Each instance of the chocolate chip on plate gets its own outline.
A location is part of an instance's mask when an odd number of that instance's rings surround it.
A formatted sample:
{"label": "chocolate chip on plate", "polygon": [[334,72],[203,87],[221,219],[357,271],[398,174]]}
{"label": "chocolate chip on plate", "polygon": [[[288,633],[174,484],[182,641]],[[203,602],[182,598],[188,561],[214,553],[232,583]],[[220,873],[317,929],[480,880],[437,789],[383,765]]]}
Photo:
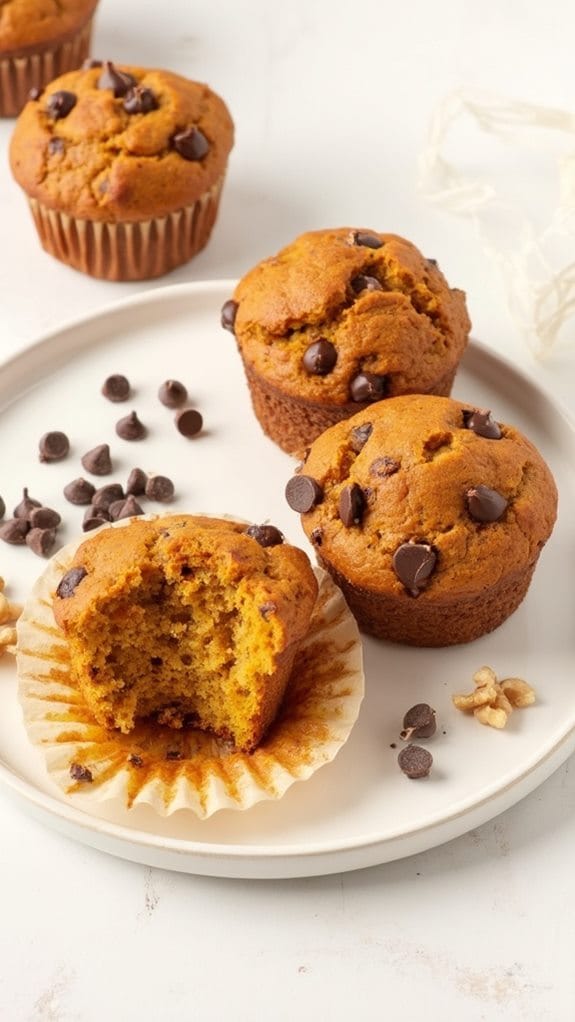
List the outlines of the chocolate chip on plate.
{"label": "chocolate chip on plate", "polygon": [[39,556],[46,556],[53,549],[56,539],[56,530],[53,528],[44,528],[34,527],[30,529],[25,538],[26,545],[35,553]]}
{"label": "chocolate chip on plate", "polygon": [[409,542],[403,544],[395,551],[392,561],[393,569],[399,579],[412,596],[417,596],[431,575],[436,565],[437,556],[430,544]]}
{"label": "chocolate chip on plate", "polygon": [[26,486],[23,490],[23,497],[19,504],[15,507],[13,512],[14,518],[19,518],[29,520],[32,511],[42,506],[40,501],[34,499],[29,496],[29,492]]}
{"label": "chocolate chip on plate", "polygon": [[6,511],[6,507],[5,502],[1,496],[0,499],[0,519],[3,519]]}
{"label": "chocolate chip on plate", "polygon": [[178,430],[182,435],[188,438],[195,436],[201,432],[203,425],[203,418],[200,412],[192,408],[186,408],[179,411],[175,417],[175,423]]}
{"label": "chocolate chip on plate", "polygon": [[72,762],[69,769],[70,776],[74,781],[90,783],[93,781],[93,775],[91,770],[87,767],[77,762]]}
{"label": "chocolate chip on plate", "polygon": [[384,478],[395,474],[400,468],[400,463],[394,458],[387,456],[380,456],[373,461],[369,468],[369,474]]}
{"label": "chocolate chip on plate", "polygon": [[369,275],[359,274],[351,280],[351,287],[355,294],[360,294],[365,291],[373,292],[374,291],[383,291],[383,286],[377,278]]}
{"label": "chocolate chip on plate", "polygon": [[175,489],[172,480],[165,476],[161,475],[156,475],[148,478],[145,488],[145,494],[150,500],[160,502],[168,502],[174,497]]}
{"label": "chocolate chip on plate", "polygon": [[469,489],[466,494],[466,500],[469,513],[474,520],[483,523],[491,523],[500,519],[504,513],[508,505],[508,501],[499,492],[481,484]]}
{"label": "chocolate chip on plate", "polygon": [[465,428],[472,430],[477,435],[484,438],[499,440],[502,436],[502,432],[498,424],[493,418],[490,410],[486,409],[476,409],[472,411],[464,410],[463,415]]}
{"label": "chocolate chip on plate", "polygon": [[233,333],[234,331],[235,323],[238,307],[238,303],[231,299],[225,302],[221,310],[221,324],[223,328],[228,330]]}
{"label": "chocolate chip on plate", "polygon": [[89,507],[86,511],[83,519],[82,528],[84,532],[91,531],[112,520],[108,510],[102,507],[98,508]]}
{"label": "chocolate chip on plate", "polygon": [[146,483],[148,478],[145,472],[139,468],[133,468],[129,474],[125,490],[126,496],[132,495],[136,496],[143,495],[145,492]]}
{"label": "chocolate chip on plate", "polygon": [[331,342],[321,337],[317,342],[312,343],[306,350],[303,356],[302,362],[305,369],[308,374],[313,375],[325,376],[331,372],[335,366],[337,361],[337,350]]}
{"label": "chocolate chip on plate", "polygon": [[419,703],[411,707],[404,716],[403,721],[403,729],[400,733],[400,738],[404,741],[409,741],[413,738],[420,739],[432,737],[435,733],[437,727],[435,710],[427,704],[423,703]]}
{"label": "chocolate chip on plate", "polygon": [[118,483],[111,483],[103,486],[96,490],[91,501],[93,508],[103,508],[107,510],[114,501],[125,500],[125,494],[122,486]]}
{"label": "chocolate chip on plate", "polygon": [[350,435],[350,447],[355,453],[359,454],[372,433],[373,427],[371,422],[366,422],[352,428]]}
{"label": "chocolate chip on plate", "polygon": [[133,495],[130,495],[123,500],[116,501],[109,506],[108,511],[112,521],[118,521],[125,518],[139,516],[145,513]]}
{"label": "chocolate chip on plate", "polygon": [[130,395],[130,384],[128,379],[122,374],[111,374],[104,382],[101,389],[101,393],[109,400],[113,402],[121,402],[127,400]]}
{"label": "chocolate chip on plate", "polygon": [[185,159],[191,161],[198,161],[204,158],[209,151],[210,147],[209,143],[205,135],[198,128],[192,127],[184,131],[178,133],[172,137],[172,144],[175,150]]}
{"label": "chocolate chip on plate", "polygon": [[350,389],[352,400],[359,403],[364,402],[375,402],[384,398],[386,394],[388,385],[388,381],[386,375],[380,375],[367,372],[361,372],[350,382]]}
{"label": "chocolate chip on plate", "polygon": [[75,505],[85,505],[90,504],[95,491],[94,485],[88,481],[80,477],[72,481],[65,486],[63,491],[64,495],[69,502]]}
{"label": "chocolate chip on plate", "polygon": [[72,597],[81,581],[87,576],[87,570],[83,567],[79,566],[69,569],[63,576],[56,590],[56,594],[59,598],[63,599]]}
{"label": "chocolate chip on plate", "polygon": [[171,379],[167,379],[160,387],[158,393],[158,397],[161,403],[167,407],[172,408],[176,408],[184,403],[187,399],[187,389],[181,382]]}
{"label": "chocolate chip on plate", "polygon": [[319,483],[311,476],[299,474],[293,477],[288,482],[285,490],[285,494],[288,505],[295,511],[299,513],[305,513],[309,511],[323,500],[323,490]]}
{"label": "chocolate chip on plate", "polygon": [[34,508],[31,512],[29,518],[30,525],[32,529],[38,528],[41,529],[56,529],[61,523],[61,515],[56,511],[47,507]]}
{"label": "chocolate chip on plate", "polygon": [[139,419],[136,411],[132,411],[130,414],[120,419],[116,424],[116,432],[119,437],[125,440],[132,441],[137,441],[145,438],[147,434],[147,430],[145,426]]}
{"label": "chocolate chip on plate", "polygon": [[46,433],[40,438],[39,445],[39,460],[44,463],[60,461],[67,457],[70,449],[70,443],[66,434],[60,431],[51,431]]}
{"label": "chocolate chip on plate", "polygon": [[373,233],[359,230],[353,230],[349,236],[349,242],[353,245],[367,247],[373,249],[379,249],[385,244],[378,236]]}
{"label": "chocolate chip on plate", "polygon": [[65,90],[58,90],[49,96],[46,103],[46,113],[54,120],[62,119],[68,115],[77,103],[77,96],[72,92]]}
{"label": "chocolate chip on plate", "polygon": [[108,474],[112,472],[112,463],[110,455],[110,449],[108,444],[101,444],[92,449],[82,456],[81,461],[83,467],[90,473],[94,475],[100,476]]}
{"label": "chocolate chip on plate", "polygon": [[0,526],[0,537],[3,541],[12,545],[21,545],[25,544],[27,534],[29,530],[29,522],[24,518],[14,518],[8,520]]}
{"label": "chocolate chip on plate", "polygon": [[348,527],[361,524],[366,507],[366,502],[364,494],[361,488],[356,482],[343,488],[340,494],[338,506],[339,517],[345,526]]}
{"label": "chocolate chip on plate", "polygon": [[402,749],[397,758],[397,761],[402,772],[410,779],[419,779],[429,776],[433,762],[433,758],[431,754],[428,750],[416,745],[409,745]]}
{"label": "chocolate chip on plate", "polygon": [[112,89],[115,98],[120,98],[125,96],[129,91],[135,87],[137,83],[135,78],[131,74],[118,70],[111,61],[105,61],[105,69],[100,76],[98,82],[98,89]]}
{"label": "chocolate chip on plate", "polygon": [[280,530],[275,526],[266,524],[258,525],[255,524],[248,527],[246,534],[257,541],[261,547],[271,547],[284,543],[284,537]]}
{"label": "chocolate chip on plate", "polygon": [[158,101],[152,89],[139,85],[131,89],[125,96],[123,103],[124,110],[131,114],[148,113],[158,108]]}

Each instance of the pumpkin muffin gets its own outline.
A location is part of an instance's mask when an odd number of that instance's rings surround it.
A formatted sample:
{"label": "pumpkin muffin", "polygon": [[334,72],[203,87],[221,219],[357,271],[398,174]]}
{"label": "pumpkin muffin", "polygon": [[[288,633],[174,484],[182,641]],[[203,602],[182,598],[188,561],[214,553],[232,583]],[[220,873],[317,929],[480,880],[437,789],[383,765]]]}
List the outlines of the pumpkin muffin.
{"label": "pumpkin muffin", "polygon": [[97,722],[128,734],[140,719],[153,717],[174,729],[188,723],[231,741],[240,750],[250,752],[258,745],[277,713],[301,642],[307,633],[319,586],[305,553],[286,544],[278,530],[270,526],[249,527],[232,521],[189,516],[171,516],[150,521],[134,519],[126,528],[105,528],[79,546],[72,564],[59,583],[53,602],[55,619],[68,641],[72,674]]}
{"label": "pumpkin muffin", "polygon": [[215,221],[228,158],[233,142],[233,124],[224,102],[205,85],[166,71],[120,66],[107,63],[63,75],[51,83],[38,99],[30,101],[19,116],[11,142],[10,159],[13,175],[27,195],[42,244],[52,255],[78,270],[109,280],[138,280],[160,276],[193,257],[207,242]]}
{"label": "pumpkin muffin", "polygon": [[319,562],[331,573],[364,631],[379,637],[419,646],[444,646],[471,641],[499,626],[522,603],[542,548],[550,535],[556,518],[557,492],[550,470],[533,445],[514,427],[497,422],[490,412],[438,396],[405,396],[382,402],[325,432],[314,442],[302,470],[289,481],[285,494],[291,507],[301,513],[304,530],[317,551]]}
{"label": "pumpkin muffin", "polygon": [[381,399],[414,392],[448,395],[468,338],[470,324],[463,291],[450,288],[434,260],[425,259],[412,243],[395,235],[343,228],[305,233],[275,256],[260,263],[239,282],[232,298],[222,307],[222,325],[234,332],[246,372],[254,410],[264,432],[289,453],[299,455],[324,429]]}
{"label": "pumpkin muffin", "polygon": [[0,116],[9,117],[17,116],[27,101],[31,90],[38,92],[54,78],[79,66],[89,53],[92,22],[98,0],[9,0],[0,4]]}

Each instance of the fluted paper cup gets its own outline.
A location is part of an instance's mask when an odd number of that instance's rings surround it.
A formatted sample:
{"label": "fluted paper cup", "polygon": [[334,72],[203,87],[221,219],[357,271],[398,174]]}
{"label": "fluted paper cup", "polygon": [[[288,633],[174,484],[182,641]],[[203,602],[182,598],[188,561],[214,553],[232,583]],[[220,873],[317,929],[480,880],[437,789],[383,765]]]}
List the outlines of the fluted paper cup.
{"label": "fluted paper cup", "polygon": [[43,48],[28,54],[0,57],[0,117],[16,117],[20,112],[29,98],[29,93],[32,88],[42,88],[55,78],[66,72],[77,69],[89,55],[93,15],[74,35],[50,47]]}

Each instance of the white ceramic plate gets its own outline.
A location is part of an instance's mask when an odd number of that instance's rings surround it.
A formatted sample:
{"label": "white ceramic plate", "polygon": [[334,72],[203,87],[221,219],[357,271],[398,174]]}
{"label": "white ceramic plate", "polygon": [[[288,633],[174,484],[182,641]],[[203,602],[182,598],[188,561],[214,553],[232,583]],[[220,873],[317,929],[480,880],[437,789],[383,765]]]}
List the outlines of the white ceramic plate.
{"label": "white ceramic plate", "polygon": [[[503,811],[541,783],[575,749],[575,629],[574,534],[570,513],[575,501],[575,437],[564,415],[531,381],[480,345],[472,344],[457,377],[453,396],[493,409],[497,418],[514,423],[536,443],[555,473],[560,493],[560,516],[525,603],[498,631],[472,644],[443,650],[411,649],[365,639],[367,694],[354,733],[334,762],[303,783],[296,783],[281,801],[261,804],[246,812],[223,811],[205,822],[183,812],[163,821],[145,806],[131,811],[110,804],[88,811],[65,800],[46,775],[40,757],[27,740],[18,706],[13,661],[5,656],[0,666],[0,779],[36,816],[70,836],[111,853],[150,865],[201,874],[262,878],[314,875],[372,865],[418,852],[459,835]],[[63,543],[79,533],[83,509],[68,504],[61,495],[64,484],[82,473],[79,456],[97,443],[110,442],[116,469],[112,478],[123,481],[134,465],[173,477],[178,491],[176,507],[187,511],[226,512],[258,522],[270,519],[294,542],[306,546],[297,516],[284,504],[283,491],[294,463],[263,436],[253,415],[233,337],[219,327],[219,309],[234,287],[226,281],[175,286],[149,292],[51,335],[5,365],[0,374],[0,490],[11,512],[22,486],[64,515]],[[470,689],[473,671],[486,662],[501,675],[519,675],[537,688],[538,705],[514,714],[505,732],[494,732],[452,709],[451,692]],[[430,745],[436,763],[430,779],[411,782],[398,770],[394,748],[405,709],[419,701],[429,701],[438,711],[439,731]],[[156,400],[157,388],[166,377],[181,378],[204,417],[206,432],[195,440],[185,440],[175,430],[171,413]],[[43,564],[28,549],[1,545],[0,572],[9,581],[12,598],[23,598]],[[74,446],[68,460],[52,466],[38,463],[38,437],[50,428],[68,433]],[[99,392],[104,378],[115,371],[127,374],[136,391],[129,406],[108,403]],[[115,437],[114,423],[133,407],[151,430],[147,441],[129,444]]]}

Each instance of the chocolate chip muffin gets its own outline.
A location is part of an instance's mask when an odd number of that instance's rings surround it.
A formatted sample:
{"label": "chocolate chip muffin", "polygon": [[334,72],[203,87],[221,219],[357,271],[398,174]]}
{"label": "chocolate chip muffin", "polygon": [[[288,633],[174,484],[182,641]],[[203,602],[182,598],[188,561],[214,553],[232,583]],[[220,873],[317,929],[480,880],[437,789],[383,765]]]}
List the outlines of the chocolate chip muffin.
{"label": "chocolate chip muffin", "polygon": [[115,66],[109,62],[60,76],[38,98],[27,103],[18,120],[11,140],[10,159],[13,175],[27,195],[42,244],[52,255],[78,270],[109,280],[136,280],[157,277],[192,258],[208,241],[217,213],[229,153],[233,143],[233,123],[224,102],[206,86],[167,71]]}
{"label": "chocolate chip muffin", "polygon": [[17,116],[27,101],[31,90],[37,93],[55,77],[78,67],[87,56],[89,51],[92,22],[97,0],[4,0],[0,5],[0,116],[9,117]]}
{"label": "chocolate chip muffin", "polygon": [[327,430],[314,442],[303,467],[287,484],[286,495],[290,507],[301,513],[304,530],[317,551],[318,559],[340,586],[361,628],[374,636],[419,646],[444,646],[471,641],[499,626],[522,603],[542,548],[550,535],[556,518],[557,492],[551,472],[533,445],[514,427],[498,422],[489,412],[443,397],[413,395],[382,402]]}
{"label": "chocolate chip muffin", "polygon": [[412,243],[395,235],[345,228],[305,233],[277,255],[257,265],[241,281],[222,311],[222,325],[234,332],[246,372],[254,410],[265,433],[289,453],[300,454],[324,429],[381,399],[408,393],[449,394],[457,366],[466,346],[470,325],[463,291],[450,288],[434,260],[426,259]]}

